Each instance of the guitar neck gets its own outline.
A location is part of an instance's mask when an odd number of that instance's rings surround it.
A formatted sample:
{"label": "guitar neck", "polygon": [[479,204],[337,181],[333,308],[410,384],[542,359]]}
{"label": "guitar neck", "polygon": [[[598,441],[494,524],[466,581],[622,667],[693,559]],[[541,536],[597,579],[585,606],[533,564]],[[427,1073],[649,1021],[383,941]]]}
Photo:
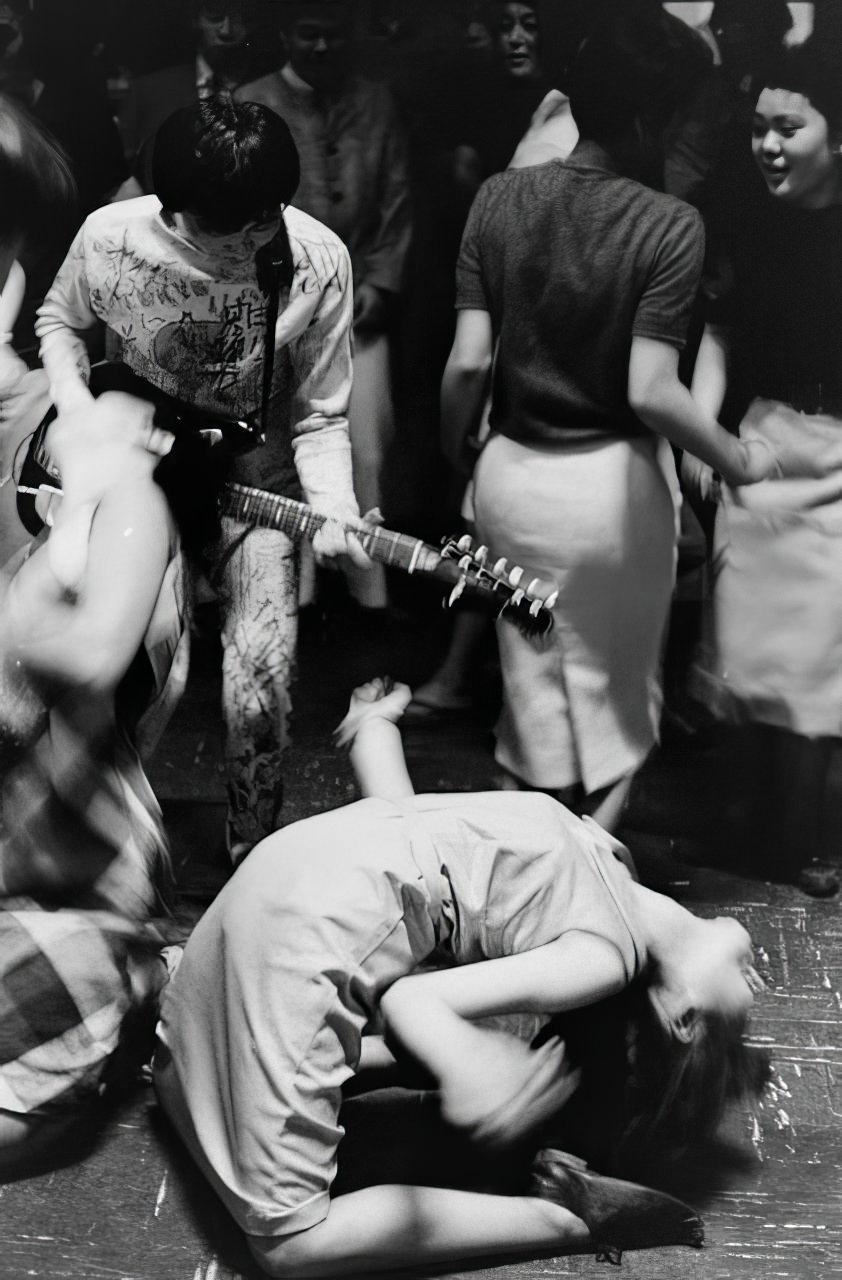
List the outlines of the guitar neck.
{"label": "guitar neck", "polygon": [[[221,501],[221,513],[246,523],[279,530],[294,540],[312,539],[328,518],[303,502],[230,482],[224,488]],[[408,573],[421,573],[441,577],[451,582],[458,575],[454,564],[444,560],[436,548],[418,539],[380,527],[363,530],[343,522],[343,527],[357,536],[369,556],[374,560],[400,569]]]}

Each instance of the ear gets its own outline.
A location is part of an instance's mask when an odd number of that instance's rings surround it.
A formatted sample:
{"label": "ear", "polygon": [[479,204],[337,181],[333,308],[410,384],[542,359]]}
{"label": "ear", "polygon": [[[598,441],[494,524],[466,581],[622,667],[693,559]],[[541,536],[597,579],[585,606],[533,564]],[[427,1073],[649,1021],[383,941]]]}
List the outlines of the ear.
{"label": "ear", "polygon": [[697,1009],[690,1005],[671,1019],[670,1029],[673,1036],[681,1042],[687,1044],[692,1043],[700,1027],[700,1017]]}

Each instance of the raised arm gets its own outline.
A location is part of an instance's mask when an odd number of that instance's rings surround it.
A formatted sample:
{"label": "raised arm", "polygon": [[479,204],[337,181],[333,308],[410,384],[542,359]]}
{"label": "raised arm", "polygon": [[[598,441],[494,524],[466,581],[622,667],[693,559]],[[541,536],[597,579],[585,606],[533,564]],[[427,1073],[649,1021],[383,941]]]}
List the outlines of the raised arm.
{"label": "raised arm", "polygon": [[116,687],[142,642],[170,555],[173,527],[167,502],[152,476],[160,451],[160,433],[152,431],[151,407],[125,396],[111,395],[89,403],[87,409],[60,419],[49,429],[53,454],[62,471],[66,492],[49,537],[24,563],[9,584],[0,624],[0,645],[6,654],[32,671],[67,688],[110,689]]}
{"label": "raised arm", "polygon": [[414,790],[407,769],[400,732],[397,723],[411,698],[409,686],[393,683],[382,676],[354,690],[348,712],[336,731],[337,744],[349,746],[352,765],[363,796],[397,801],[413,796]]}

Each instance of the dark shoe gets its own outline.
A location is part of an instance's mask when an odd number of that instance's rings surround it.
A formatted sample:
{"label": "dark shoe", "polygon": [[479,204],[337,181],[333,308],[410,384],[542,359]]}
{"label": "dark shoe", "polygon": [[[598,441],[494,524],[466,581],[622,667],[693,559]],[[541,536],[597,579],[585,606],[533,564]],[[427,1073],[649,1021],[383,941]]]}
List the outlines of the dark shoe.
{"label": "dark shoe", "polygon": [[565,1208],[584,1221],[593,1238],[597,1259],[619,1265],[623,1250],[652,1248],[670,1245],[685,1245],[701,1249],[704,1242],[704,1227],[701,1219],[691,1208],[674,1198],[648,1187],[607,1177],[588,1171],[584,1162],[565,1152],[546,1148],[539,1152],[531,1166],[530,1193]]}
{"label": "dark shoe", "polygon": [[838,893],[840,886],[839,868],[819,862],[814,862],[803,868],[799,874],[797,882],[798,886],[803,892],[815,897],[831,897]]}

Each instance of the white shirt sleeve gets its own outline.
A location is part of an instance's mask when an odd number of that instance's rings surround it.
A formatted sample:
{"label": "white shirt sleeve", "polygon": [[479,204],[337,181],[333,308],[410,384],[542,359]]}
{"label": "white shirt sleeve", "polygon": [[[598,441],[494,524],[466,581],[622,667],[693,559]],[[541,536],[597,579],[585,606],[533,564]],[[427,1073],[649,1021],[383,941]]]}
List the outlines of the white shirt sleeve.
{"label": "white shirt sleeve", "polygon": [[295,461],[306,500],[319,511],[338,516],[358,515],[358,507],[353,489],[350,441],[347,415],[352,383],[351,333],[353,322],[353,293],[349,255],[342,245],[330,248],[335,270],[324,286],[310,325],[290,345],[289,350],[294,380],[294,401],[292,439]]}

